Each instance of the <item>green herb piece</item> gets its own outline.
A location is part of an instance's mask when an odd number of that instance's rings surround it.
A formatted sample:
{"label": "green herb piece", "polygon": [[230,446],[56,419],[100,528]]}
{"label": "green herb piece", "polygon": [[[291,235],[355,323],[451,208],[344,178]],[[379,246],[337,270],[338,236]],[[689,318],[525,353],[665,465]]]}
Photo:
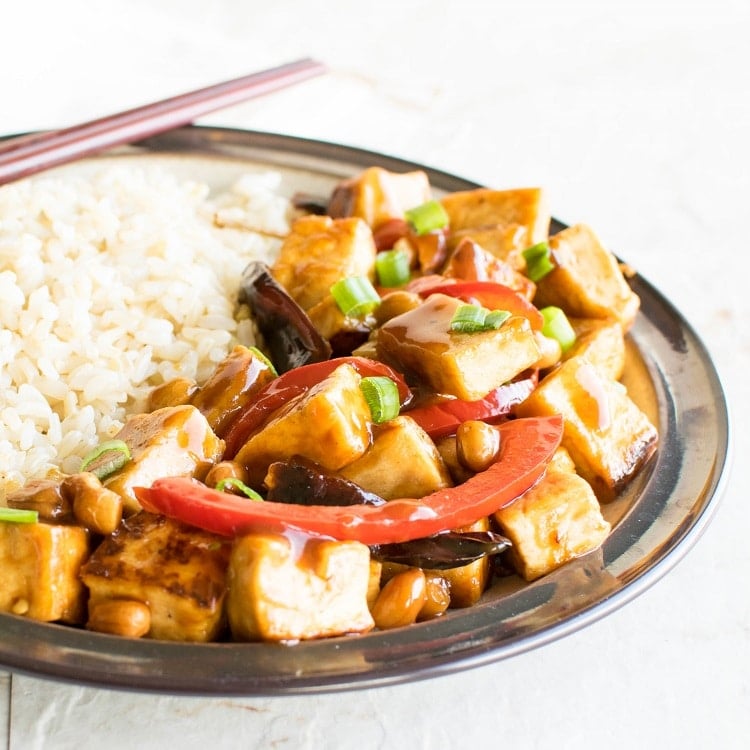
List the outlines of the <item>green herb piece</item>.
{"label": "green herb piece", "polygon": [[375,265],[377,274],[381,286],[386,287],[397,287],[406,284],[410,278],[410,260],[409,255],[406,251],[398,249],[394,249],[386,251],[380,252],[376,255]]}
{"label": "green herb piece", "polygon": [[278,377],[278,373],[275,367],[271,361],[261,350],[254,346],[250,346],[249,349],[255,357],[263,363],[269,370],[274,377]]}
{"label": "green herb piece", "polygon": [[114,439],[103,442],[84,457],[80,471],[93,473],[100,480],[104,479],[120,469],[131,460],[131,453],[127,444],[123,440]]}
{"label": "green herb piece", "polygon": [[38,520],[38,512],[34,510],[24,509],[20,509],[5,507],[0,507],[0,521],[18,523],[36,523]]}
{"label": "green herb piece", "polygon": [[405,212],[405,218],[417,235],[422,235],[435,230],[441,229],[448,226],[449,220],[448,214],[442,204],[435,200],[430,200]]}
{"label": "green herb piece", "polygon": [[542,330],[542,334],[559,342],[563,353],[567,351],[572,347],[576,340],[576,335],[574,330],[563,310],[555,306],[548,306],[540,310],[544,320]]}
{"label": "green herb piece", "polygon": [[450,323],[450,330],[455,332],[468,333],[473,333],[499,329],[506,320],[511,316],[510,312],[502,310],[495,310],[491,311],[479,305],[463,304],[456,309]]}
{"label": "green herb piece", "polygon": [[360,382],[360,387],[370,410],[373,422],[377,424],[388,421],[398,416],[400,409],[399,393],[395,382],[389,378],[384,376],[363,377]]}
{"label": "green herb piece", "polygon": [[367,277],[356,276],[358,277],[348,277],[337,282],[329,289],[337,305],[343,314],[348,317],[362,317],[373,311],[381,302],[379,295]]}
{"label": "green herb piece", "polygon": [[253,489],[249,487],[238,478],[229,477],[221,480],[216,484],[215,489],[221,492],[226,491],[226,487],[234,487],[251,500],[256,501],[263,501],[263,497]]}
{"label": "green herb piece", "polygon": [[547,242],[541,242],[524,250],[522,254],[526,262],[526,275],[531,281],[536,282],[540,280],[555,268],[550,248]]}

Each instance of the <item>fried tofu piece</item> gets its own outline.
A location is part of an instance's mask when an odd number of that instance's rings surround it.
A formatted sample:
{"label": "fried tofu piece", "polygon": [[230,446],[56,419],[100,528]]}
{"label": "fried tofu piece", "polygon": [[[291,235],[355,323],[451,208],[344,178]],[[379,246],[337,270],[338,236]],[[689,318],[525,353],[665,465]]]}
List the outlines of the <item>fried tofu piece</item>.
{"label": "fried tofu piece", "polygon": [[150,627],[146,637],[163,640],[206,642],[215,640],[225,626],[224,609],[230,544],[223,538],[162,516],[141,512],[125,520],[114,534],[101,543],[83,567],[81,577],[90,592],[89,611],[92,616],[100,604],[118,600],[142,602],[150,609]]}
{"label": "fried tofu piece", "polygon": [[523,495],[494,514],[494,518],[501,530],[513,543],[508,555],[516,571],[528,582],[549,573],[569,561],[599,547],[610,533],[610,524],[603,518],[598,501],[590,485],[574,471],[569,456],[551,461],[543,478]]}
{"label": "fried tofu piece", "polygon": [[361,377],[351,365],[343,364],[337,368],[326,378],[305,393],[292,400],[270,418],[261,429],[252,435],[236,454],[234,461],[245,467],[252,483],[259,484],[265,476],[270,463],[299,456],[319,464],[324,469],[335,472],[362,456],[370,445],[370,410],[360,388]]}
{"label": "fried tofu piece", "polygon": [[549,245],[556,268],[537,282],[537,291],[533,302],[540,308],[550,305],[560,306],[570,317],[591,318],[604,318],[617,317],[626,332],[631,327],[640,306],[639,297],[632,291],[625,278],[616,257],[603,246],[591,228],[582,223],[567,228],[549,238]]}
{"label": "fried tofu piece", "polygon": [[614,380],[619,380],[622,376],[624,370],[626,353],[624,331],[620,322],[614,318],[593,319],[589,318],[568,318],[576,334],[576,341],[570,349],[563,354],[563,359],[569,359],[576,356],[581,356],[586,358],[608,377]]}
{"label": "fried tofu piece", "polygon": [[236,538],[230,558],[227,609],[232,636],[238,640],[295,641],[370,631],[374,624],[367,604],[371,576],[369,548],[359,542],[309,538],[291,539],[285,535],[268,533],[253,533]]}
{"label": "fried tofu piece", "polygon": [[290,234],[286,237],[271,271],[273,276],[289,293],[303,309],[308,310],[329,295],[331,286],[343,278],[354,276],[363,276],[373,280],[376,249],[370,227],[360,217],[333,219],[328,216],[309,215],[298,219],[293,224]]}
{"label": "fried tofu piece", "polygon": [[564,420],[562,444],[570,453],[579,474],[590,483],[600,501],[610,501],[655,451],[658,437],[656,428],[630,398],[621,384],[607,377],[583,357],[572,357],[546,376],[532,394],[515,409],[518,417],[560,414]]}
{"label": "fried tofu piece", "polygon": [[22,615],[44,622],[59,621],[70,624],[81,624],[85,618],[85,590],[79,576],[80,568],[89,555],[89,535],[83,528],[75,525],[59,525],[43,523],[23,523],[0,522],[0,611]]}
{"label": "fried tofu piece", "polygon": [[427,174],[420,170],[402,173],[391,172],[380,167],[369,167],[354,178],[341,182],[334,190],[329,202],[328,213],[334,217],[359,217],[374,229],[394,218],[403,219],[405,212],[426,202],[431,199],[431,190]]}
{"label": "fried tofu piece", "polygon": [[499,329],[474,333],[451,332],[450,326],[453,315],[462,302],[457,299],[438,293],[429,296],[421,306],[387,321],[378,331],[377,346],[379,357],[413,374],[432,388],[436,393],[450,395],[469,401],[481,399],[492,390],[505,383],[539,360],[540,352],[528,321],[523,317],[512,316]]}
{"label": "fried tofu piece", "polygon": [[374,428],[373,444],[362,457],[342,469],[338,474],[387,500],[398,498],[420,498],[437,490],[452,486],[450,475],[433,441],[415,421],[407,416],[400,416]]}
{"label": "fried tofu piece", "polygon": [[155,479],[168,476],[195,476],[201,479],[213,463],[221,457],[224,445],[211,429],[206,419],[197,408],[191,405],[160,408],[153,412],[131,416],[116,437],[128,444],[132,459],[104,481],[104,486],[122,496],[126,515],[141,510],[133,489],[137,486],[150,486]]}
{"label": "fried tofu piece", "polygon": [[473,241],[495,257],[507,263],[517,272],[523,272],[526,267],[526,262],[522,254],[525,249],[537,243],[532,241],[532,237],[539,236],[533,232],[533,227],[521,226],[517,224],[487,226],[450,231],[448,238],[448,247],[450,251],[455,250],[463,240]]}

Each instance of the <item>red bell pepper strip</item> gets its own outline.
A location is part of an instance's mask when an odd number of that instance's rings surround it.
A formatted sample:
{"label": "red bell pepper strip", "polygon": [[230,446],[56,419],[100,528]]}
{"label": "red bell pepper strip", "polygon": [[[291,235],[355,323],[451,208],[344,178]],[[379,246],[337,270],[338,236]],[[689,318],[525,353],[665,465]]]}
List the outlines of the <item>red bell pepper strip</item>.
{"label": "red bell pepper strip", "polygon": [[470,420],[493,422],[510,413],[513,407],[526,399],[535,388],[538,380],[536,370],[532,375],[500,386],[492,391],[481,400],[467,401],[456,399],[447,399],[435,403],[406,410],[401,413],[414,419],[433,440],[437,440],[448,435],[455,434],[460,424]]}
{"label": "red bell pepper strip", "polygon": [[533,330],[541,331],[545,321],[539,310],[530,302],[511,288],[497,282],[483,281],[460,281],[453,283],[447,281],[433,286],[426,286],[418,289],[417,293],[424,298],[436,293],[440,293],[461,299],[465,302],[472,304],[478,304],[490,310],[505,310],[528,319]]}
{"label": "red bell pepper strip", "polygon": [[342,364],[350,364],[362,377],[377,376],[386,376],[395,381],[398,388],[401,407],[411,402],[412,394],[402,375],[386,365],[382,363],[362,357],[341,357],[306,365],[287,371],[266,385],[258,394],[252,403],[230,424],[224,436],[225,444],[224,458],[229,459],[233,458],[252,432],[261,426],[272,413],[288,402],[323,380]]}
{"label": "red bell pepper strip", "polygon": [[159,513],[219,535],[232,536],[261,529],[281,531],[294,529],[342,540],[356,540],[368,545],[403,542],[466,525],[489,515],[513,501],[539,480],[561,439],[563,431],[562,417],[556,416],[510,420],[499,427],[501,445],[498,458],[486,471],[477,474],[461,485],[433,493],[420,499],[394,499],[382,505],[328,506],[304,506],[267,501],[257,502],[211,489],[192,479],[182,477],[157,479],[150,488],[135,487],[136,497],[147,512]]}

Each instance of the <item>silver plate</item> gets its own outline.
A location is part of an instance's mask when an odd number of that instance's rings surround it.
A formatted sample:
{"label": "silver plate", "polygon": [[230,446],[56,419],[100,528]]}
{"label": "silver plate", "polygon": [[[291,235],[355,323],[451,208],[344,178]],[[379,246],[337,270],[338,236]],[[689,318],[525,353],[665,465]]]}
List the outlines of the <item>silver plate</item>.
{"label": "silver plate", "polygon": [[[510,578],[493,585],[478,606],[452,611],[442,618],[397,630],[283,646],[270,644],[189,644],[126,639],[0,614],[0,665],[10,670],[77,683],[149,691],[201,695],[263,695],[320,692],[369,687],[431,677],[494,662],[543,645],[586,626],[632,600],[670,570],[694,544],[715,512],[727,473],[730,443],[728,412],[723,389],[706,349],[680,313],[638,274],[629,281],[641,300],[641,310],[630,335],[626,382],[631,393],[659,427],[660,443],[657,455],[622,496],[604,510],[615,526],[602,548],[529,585]],[[76,171],[99,168],[103,159],[162,161],[178,172],[219,187],[247,169],[272,167],[283,172],[283,189],[290,194],[298,190],[325,195],[336,181],[374,164],[393,170],[424,169],[438,192],[478,187],[459,177],[388,156],[344,146],[272,134],[214,128],[187,127],[64,169]]]}

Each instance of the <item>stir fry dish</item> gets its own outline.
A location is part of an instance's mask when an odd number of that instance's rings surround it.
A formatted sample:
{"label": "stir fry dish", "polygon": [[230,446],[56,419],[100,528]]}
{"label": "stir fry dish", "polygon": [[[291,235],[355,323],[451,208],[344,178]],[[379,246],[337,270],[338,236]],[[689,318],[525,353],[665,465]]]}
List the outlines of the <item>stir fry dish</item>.
{"label": "stir fry dish", "polygon": [[287,643],[412,625],[479,602],[495,576],[516,575],[528,583],[601,546],[611,529],[601,512],[646,464],[658,446],[657,430],[622,385],[627,336],[640,307],[621,265],[587,225],[575,225],[550,235],[550,218],[541,189],[474,189],[436,197],[424,171],[395,173],[374,166],[337,185],[327,200],[304,203],[271,264],[253,260],[237,280],[237,309],[258,326],[258,346],[236,345],[203,383],[177,377],[152,389],[147,409],[130,415],[121,431],[83,458],[79,471],[34,479],[9,494],[0,512],[0,612],[127,637],[187,641],[269,641]]}

